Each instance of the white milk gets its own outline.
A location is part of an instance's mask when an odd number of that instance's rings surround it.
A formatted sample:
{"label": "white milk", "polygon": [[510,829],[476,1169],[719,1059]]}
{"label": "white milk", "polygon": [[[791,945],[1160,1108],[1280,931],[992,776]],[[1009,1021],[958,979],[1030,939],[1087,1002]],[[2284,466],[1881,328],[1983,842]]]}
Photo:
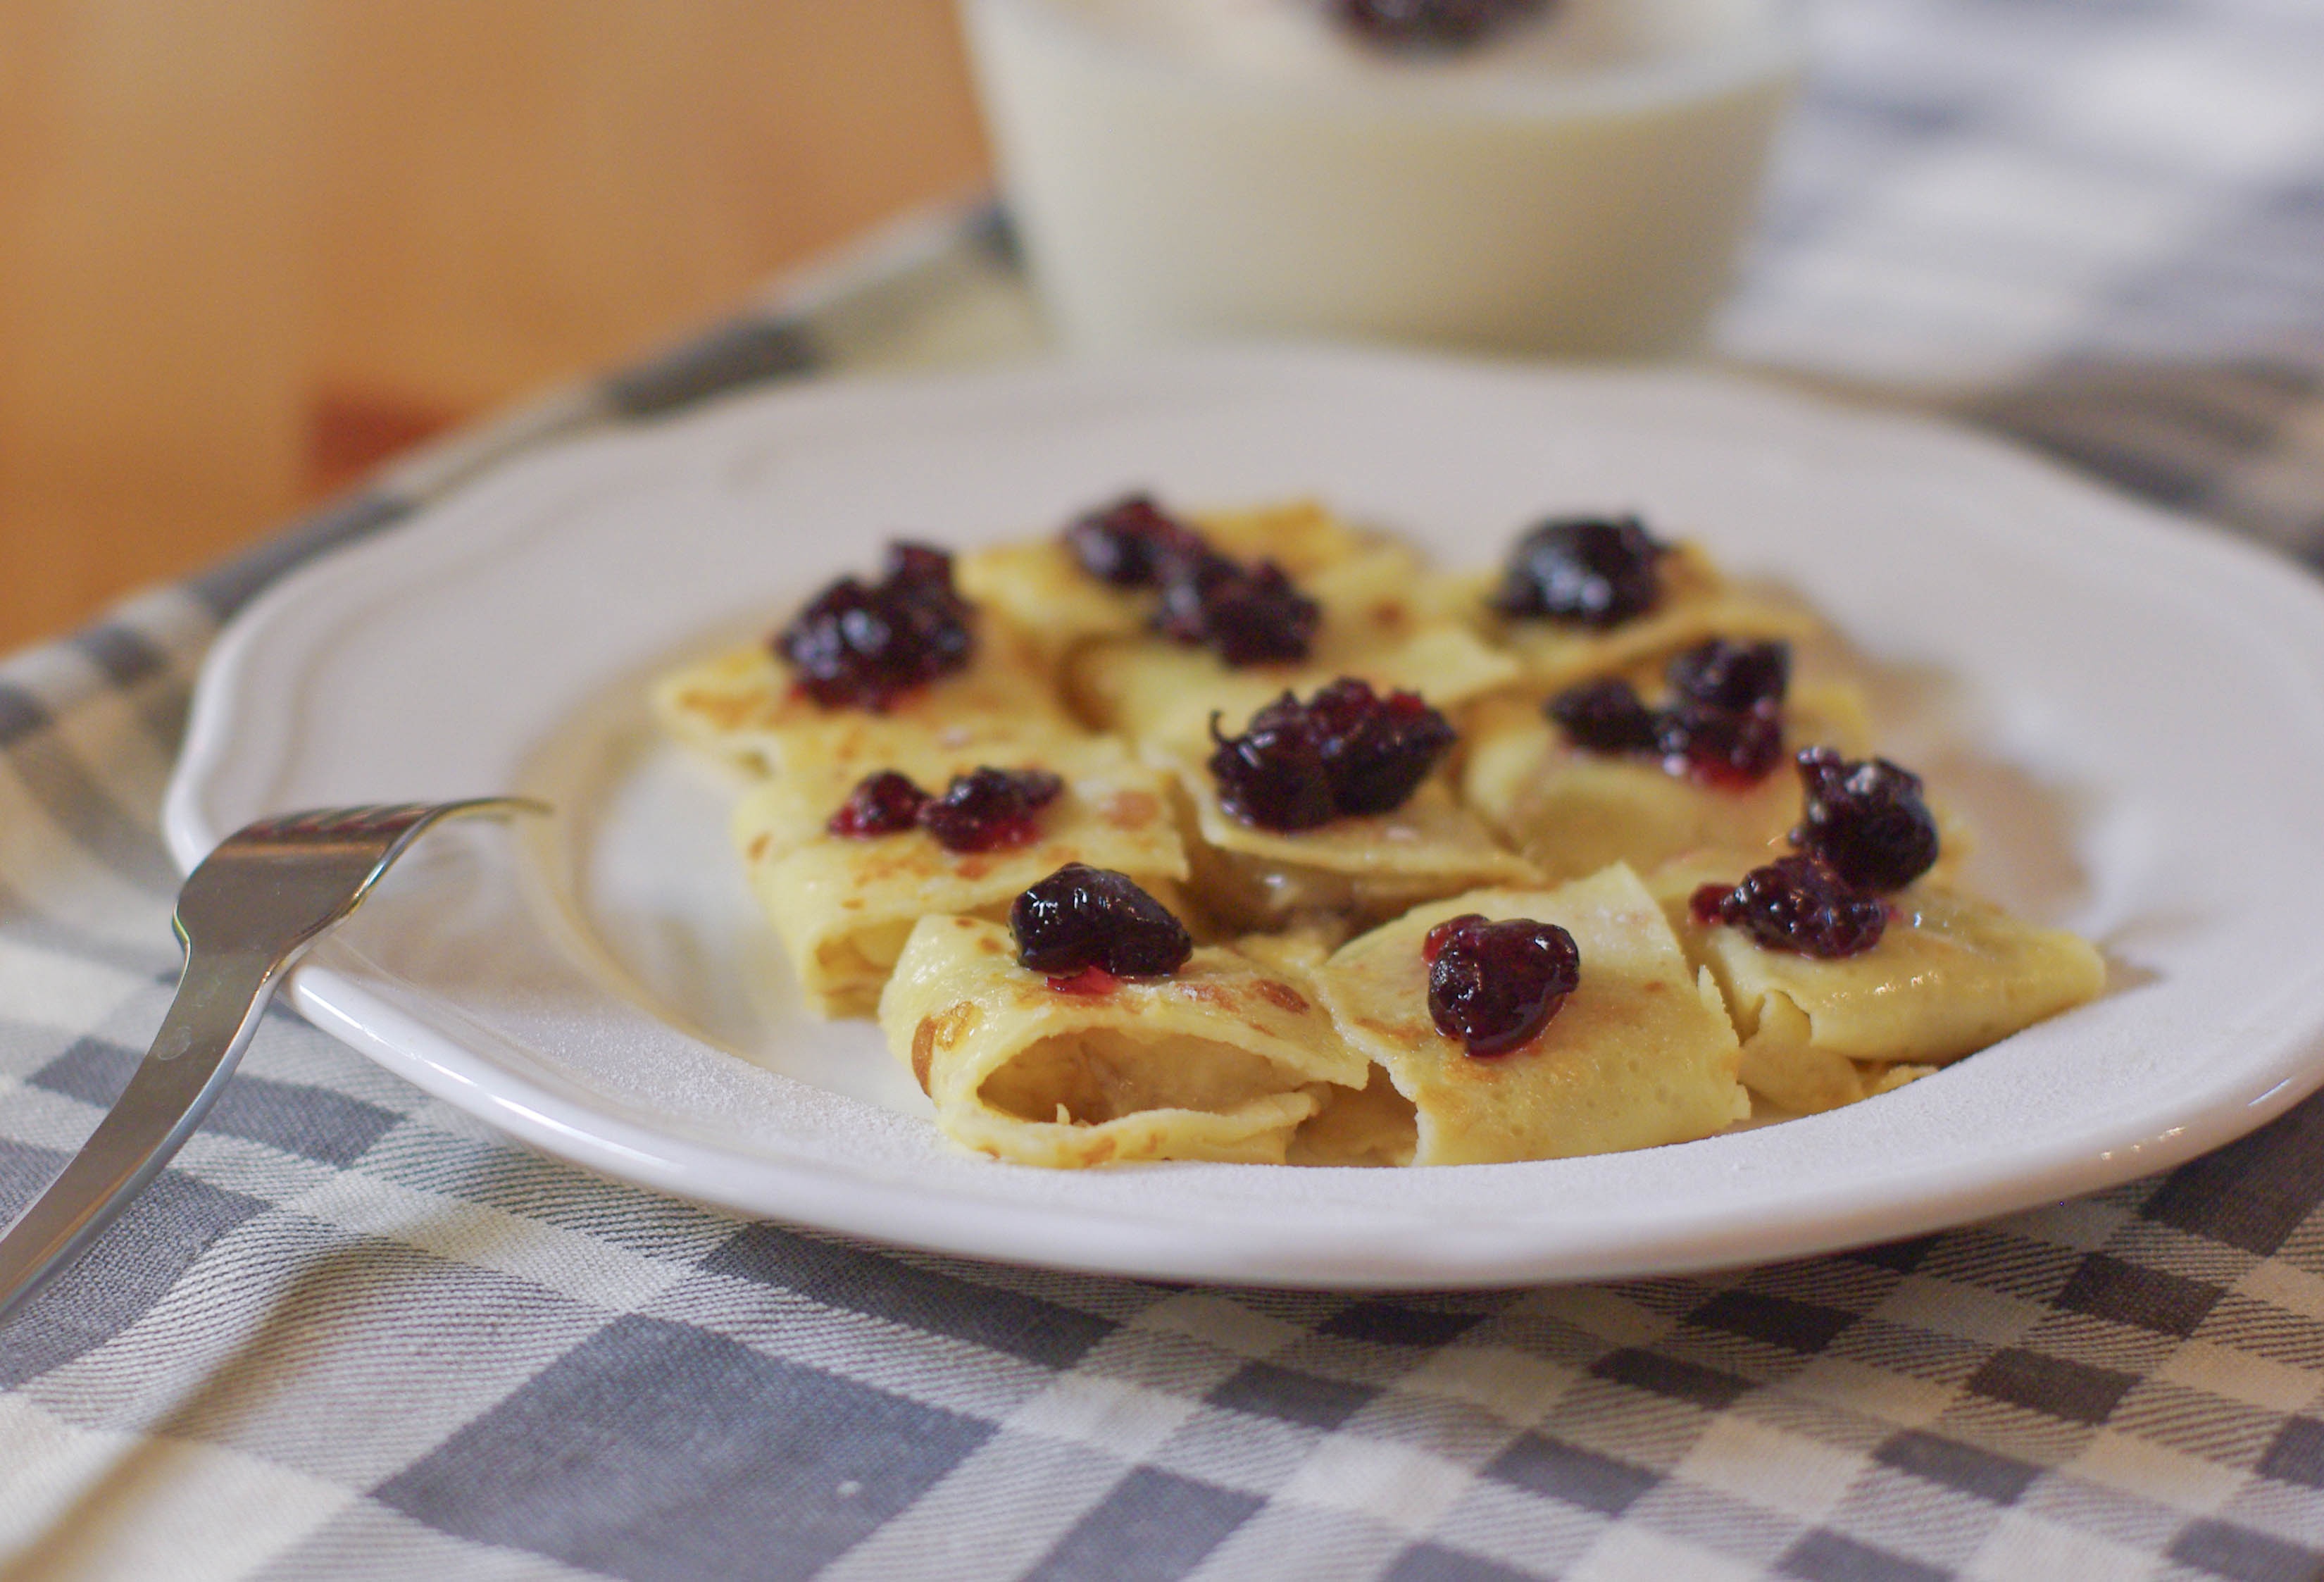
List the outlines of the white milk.
{"label": "white milk", "polygon": [[1798,40],[1784,0],[1567,0],[1468,51],[1416,57],[1384,51],[1344,34],[1316,0],[964,0],[986,110],[1036,277],[1060,328],[1074,344],[1103,349],[1233,333],[1371,335],[1494,349],[1593,356],[1656,355],[1686,349],[1702,336],[1751,213],[1768,144],[1797,74]]}

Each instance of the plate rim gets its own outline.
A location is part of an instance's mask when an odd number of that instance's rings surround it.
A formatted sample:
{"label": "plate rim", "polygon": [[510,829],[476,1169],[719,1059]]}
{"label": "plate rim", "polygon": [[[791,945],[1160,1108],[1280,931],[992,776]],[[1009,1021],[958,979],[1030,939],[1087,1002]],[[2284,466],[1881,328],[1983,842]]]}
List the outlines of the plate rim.
{"label": "plate rim", "polygon": [[[2248,1133],[2324,1083],[2324,1023],[2280,1030],[2237,1097],[2155,1135],[2150,1120],[2125,1125],[2098,1160],[2086,1135],[2062,1140],[2028,1169],[1939,1185],[1929,1170],[1865,1195],[1850,1211],[1784,1225],[1724,1227],[1702,1215],[1693,1247],[1641,1259],[1603,1244],[1591,1254],[1563,1246],[1529,1257],[1452,1238],[1400,1242],[1390,1266],[1375,1266],[1338,1226],[1254,1256],[1189,1255],[1186,1232],[1085,1205],[1076,1223],[1103,1226],[1103,1244],[1076,1249],[1060,1242],[1055,1214],[1026,1204],[1000,1216],[980,1200],[929,1234],[927,1193],[863,1177],[835,1184],[821,1161],[746,1159],[695,1140],[655,1139],[602,1112],[588,1112],[503,1066],[485,1083],[475,1069],[489,1060],[413,1022],[333,965],[328,943],[290,976],[289,995],[306,1018],[417,1086],[531,1145],[621,1180],[752,1216],[767,1214],[763,1194],[720,1189],[721,1168],[761,1184],[773,1178],[807,1210],[784,1218],[927,1251],[1090,1272],[1210,1282],[1360,1289],[1443,1289],[1682,1272],[1824,1253],[1951,1226],[2151,1174]],[[235,617],[205,658],[183,747],[164,802],[164,836],[180,865],[189,867],[224,832],[208,828],[200,797],[249,722],[246,669],[261,635],[305,602],[359,578],[372,556],[395,556],[450,504],[516,473],[568,465],[609,439],[616,457],[666,427],[716,412],[762,409],[764,421],[981,390],[1003,394],[1240,370],[1303,378],[1360,365],[1456,377],[1614,384],[1683,393],[1925,450],[1932,446],[2042,489],[2102,499],[2120,526],[2304,604],[2306,618],[2324,634],[2324,587],[2266,549],[2156,508],[1989,436],[1916,416],[1841,406],[1723,370],[1525,366],[1366,348],[1277,344],[944,373],[850,378],[726,397],[663,422],[603,429],[516,458],[360,542],[328,552],[280,578]],[[2322,964],[2271,1002],[2271,1009],[2311,995]],[[689,1165],[669,1151],[673,1141],[696,1156]],[[1534,1167],[1465,1166],[1480,1172]],[[1510,1221],[1490,1227],[1505,1243]]]}

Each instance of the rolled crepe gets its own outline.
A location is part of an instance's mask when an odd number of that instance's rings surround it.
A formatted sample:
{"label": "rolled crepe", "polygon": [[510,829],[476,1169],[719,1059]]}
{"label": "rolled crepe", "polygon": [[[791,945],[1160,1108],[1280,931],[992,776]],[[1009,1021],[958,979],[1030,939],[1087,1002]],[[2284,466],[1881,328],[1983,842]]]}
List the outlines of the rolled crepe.
{"label": "rolled crepe", "polygon": [[1528,884],[1537,877],[1531,865],[1502,847],[1480,816],[1457,804],[1443,774],[1424,782],[1403,806],[1388,813],[1340,818],[1314,828],[1285,832],[1253,828],[1230,817],[1220,805],[1215,780],[1203,760],[1158,748],[1149,750],[1149,760],[1168,769],[1177,788],[1181,823],[1187,836],[1194,898],[1210,917],[1240,929],[1270,929],[1335,920],[1341,936],[1394,916],[1422,902],[1488,885]]}
{"label": "rolled crepe", "polygon": [[1432,614],[1436,583],[1414,553],[1399,546],[1378,546],[1294,579],[1322,606],[1323,617],[1307,660],[1231,668],[1209,650],[1152,635],[1102,640],[1084,646],[1063,671],[1067,695],[1077,714],[1092,723],[1139,741],[1191,750],[1205,741],[1213,711],[1231,732],[1286,689],[1305,697],[1342,676],[1363,680],[1379,690],[1415,689],[1448,714],[1517,680],[1519,667],[1465,622]]}
{"label": "rolled crepe", "polygon": [[956,741],[982,734],[1023,733],[1037,726],[1073,729],[1038,654],[1002,623],[979,617],[976,646],[967,667],[903,695],[883,711],[823,708],[795,689],[789,667],[763,643],[737,647],[681,667],[655,683],[650,699],[659,721],[678,739],[756,776],[783,772],[794,757],[822,759],[852,753],[860,762],[881,759],[899,743],[945,735]]}
{"label": "rolled crepe", "polygon": [[1085,572],[1066,545],[1054,538],[991,546],[964,553],[956,562],[958,584],[963,593],[1015,629],[1052,670],[1082,645],[1097,637],[1130,637],[1145,630],[1154,600],[1150,594],[1114,587]]}
{"label": "rolled crepe", "polygon": [[[1002,919],[1018,893],[1070,862],[1116,869],[1169,902],[1189,872],[1164,778],[1111,739],[1036,735],[1014,738],[992,736],[958,747],[925,738],[889,743],[890,756],[875,766],[797,754],[781,777],[756,787],[738,804],[733,828],[754,893],[779,936],[810,1003],[825,1015],[870,1015],[916,921],[933,913]],[[830,835],[825,826],[861,778],[874,767],[903,772],[931,794],[941,794],[952,777],[983,765],[1010,770],[1046,769],[1065,781],[1063,793],[1038,814],[1038,839],[1020,847],[982,853],[952,853],[921,829],[858,839]]]}
{"label": "rolled crepe", "polygon": [[1545,693],[1598,676],[1622,672],[1653,663],[1706,638],[1804,638],[1821,630],[1821,623],[1799,603],[1769,591],[1731,582],[1702,550],[1682,541],[1658,562],[1659,597],[1652,608],[1615,626],[1599,627],[1546,617],[1508,617],[1491,610],[1488,601],[1501,579],[1499,573],[1473,575],[1465,606],[1482,632],[1515,659],[1527,689]]}
{"label": "rolled crepe", "polygon": [[1333,1085],[1360,1088],[1368,1064],[1342,1042],[1324,1012],[1292,984],[1227,948],[1199,948],[1175,976],[1122,982],[1101,995],[1064,992],[1016,963],[1008,929],[976,918],[934,916],[915,927],[881,1003],[880,1021],[888,1043],[935,1103],[939,1128],[964,1146],[1018,1163],[1058,1168],[1163,1159],[1282,1163],[1297,1126],[1315,1114]]}
{"label": "rolled crepe", "polygon": [[2105,966],[2094,948],[2072,934],[2024,922],[1993,905],[1924,878],[1887,898],[1895,909],[1877,945],[1854,957],[1825,959],[1760,947],[1740,928],[1696,922],[1688,900],[1702,883],[1733,884],[1766,855],[1691,856],[1652,875],[1651,885],[1690,958],[1713,975],[1743,1041],[1742,1080],[1779,1108],[1805,1114],[1852,1103],[1987,1047],[2042,1020],[2097,997],[2105,985]]}
{"label": "rolled crepe", "polygon": [[[1148,631],[1157,599],[1152,589],[1113,587],[1084,571],[1060,534],[1034,541],[1001,544],[966,552],[956,564],[961,591],[1016,629],[1052,666],[1059,664],[1094,638],[1136,638]],[[1299,500],[1247,510],[1189,514],[1183,519],[1216,551],[1247,562],[1270,559],[1301,586],[1325,569],[1376,547],[1376,541],[1340,521],[1317,501]]]}
{"label": "rolled crepe", "polygon": [[1861,754],[1868,732],[1861,695],[1844,682],[1796,687],[1784,711],[1784,756],[1765,778],[1747,787],[1708,784],[1665,772],[1658,762],[1575,747],[1532,700],[1496,699],[1480,707],[1469,722],[1462,798],[1550,880],[1581,876],[1620,860],[1645,873],[1682,854],[1708,847],[1775,853],[1802,814],[1802,788],[1789,755],[1805,745],[1831,745],[1851,757]]}
{"label": "rolled crepe", "polygon": [[1197,512],[1189,520],[1214,550],[1246,562],[1270,559],[1295,578],[1308,577],[1389,542],[1380,535],[1355,528],[1316,498],[1304,497],[1247,508]]}
{"label": "rolled crepe", "polygon": [[[1738,1041],[1710,976],[1691,967],[1655,902],[1628,868],[1618,865],[1550,891],[1480,891],[1427,904],[1342,947],[1314,973],[1314,985],[1351,1047],[1377,1064],[1412,1115],[1410,1163],[1478,1163],[1545,1159],[1644,1148],[1711,1135],[1748,1113],[1738,1079]],[[1580,951],[1580,984],[1538,1036],[1506,1054],[1479,1059],[1435,1026],[1429,1009],[1425,937],[1437,923],[1467,912],[1554,923],[1571,932]],[[1323,1113],[1304,1140],[1329,1158],[1342,1123],[1364,1145],[1377,1147],[1388,1134],[1385,1096],[1374,1088],[1362,1096],[1353,1117]]]}

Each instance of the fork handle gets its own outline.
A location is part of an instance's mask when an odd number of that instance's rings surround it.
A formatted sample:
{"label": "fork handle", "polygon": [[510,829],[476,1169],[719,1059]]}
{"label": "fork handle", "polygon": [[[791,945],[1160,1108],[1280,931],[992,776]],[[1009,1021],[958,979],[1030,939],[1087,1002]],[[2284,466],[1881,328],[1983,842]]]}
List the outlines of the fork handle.
{"label": "fork handle", "polygon": [[181,1147],[214,1103],[237,1063],[290,956],[191,946],[177,992],[152,1045],[121,1096],[62,1173],[0,1236],[0,1324],[51,1275],[71,1263]]}

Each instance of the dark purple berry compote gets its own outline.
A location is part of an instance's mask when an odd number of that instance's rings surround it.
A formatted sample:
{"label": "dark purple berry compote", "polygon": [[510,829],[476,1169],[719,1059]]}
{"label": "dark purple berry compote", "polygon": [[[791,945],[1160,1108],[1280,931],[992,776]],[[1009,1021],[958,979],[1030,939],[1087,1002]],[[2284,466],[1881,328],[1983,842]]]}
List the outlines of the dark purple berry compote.
{"label": "dark purple berry compote", "polygon": [[1796,754],[1804,791],[1803,822],[1791,832],[1792,844],[1819,857],[1853,886],[1876,893],[1898,890],[1930,869],[1940,853],[1936,821],[1924,801],[1920,777],[1884,758],[1849,762],[1830,747],[1810,747]]}
{"label": "dark purple berry compote", "polygon": [[1248,565],[1207,550],[1194,555],[1168,557],[1162,562],[1161,601],[1153,620],[1157,631],[1185,644],[1208,646],[1230,667],[1303,661],[1308,656],[1322,617],[1321,606],[1297,589],[1278,565],[1266,559]]}
{"label": "dark purple berry compote", "polygon": [[1544,618],[1602,629],[1618,625],[1652,609],[1659,596],[1658,565],[1670,548],[1652,537],[1637,516],[1555,518],[1543,523],[1521,538],[1512,551],[1491,606],[1505,616]]}
{"label": "dark purple berry compote", "polygon": [[1660,737],[1657,712],[1647,707],[1629,681],[1609,677],[1578,684],[1549,698],[1544,712],[1563,729],[1571,742],[1584,750],[1604,754],[1658,753]]}
{"label": "dark purple berry compote", "polygon": [[954,776],[943,796],[928,800],[918,814],[918,824],[949,850],[961,853],[986,852],[1028,844],[1038,835],[1038,813],[1061,794],[1064,783],[1056,774],[1035,768],[1010,772],[984,765],[968,774]]}
{"label": "dark purple berry compote", "polygon": [[973,648],[969,606],[953,587],[951,556],[934,547],[897,541],[889,546],[881,580],[868,585],[853,577],[840,578],[815,597],[770,642],[776,652],[791,665],[798,688],[823,708],[851,707],[882,712],[904,693],[967,666]]}
{"label": "dark purple berry compote", "polygon": [[1246,564],[1213,550],[1196,531],[1162,509],[1148,494],[1132,494],[1084,514],[1065,529],[1065,542],[1084,572],[1121,589],[1155,588],[1161,594],[1151,620],[1155,630],[1183,643],[1210,647],[1231,668],[1305,660],[1323,615],[1319,604],[1300,592],[1279,566],[1269,560]]}
{"label": "dark purple berry compote", "polygon": [[890,770],[869,774],[857,783],[847,800],[827,823],[826,828],[832,835],[850,838],[868,838],[902,833],[918,827],[922,810],[930,799],[914,782],[899,772]]}
{"label": "dark purple berry compote", "polygon": [[1782,719],[1772,705],[1739,711],[1683,700],[1667,707],[1656,714],[1657,746],[1665,772],[1715,787],[1743,789],[1762,781],[1784,761]]}
{"label": "dark purple berry compote", "polygon": [[1123,980],[1102,967],[1092,964],[1070,974],[1053,974],[1047,976],[1047,985],[1052,992],[1084,997],[1102,997],[1120,987]]}
{"label": "dark purple berry compote", "polygon": [[1409,690],[1379,694],[1361,680],[1342,677],[1303,702],[1287,691],[1252,717],[1243,734],[1229,738],[1221,732],[1217,715],[1210,723],[1215,748],[1207,763],[1218,786],[1221,806],[1229,816],[1255,828],[1287,832],[1315,828],[1337,817],[1388,813],[1406,803],[1453,745],[1456,735],[1446,717]]}
{"label": "dark purple berry compote", "polygon": [[1734,887],[1705,884],[1691,897],[1691,911],[1698,922],[1740,927],[1763,947],[1826,958],[1845,958],[1869,949],[1880,940],[1893,911],[1879,893],[1901,888],[1929,869],[1938,856],[1938,833],[1917,776],[1882,758],[1850,762],[1830,747],[1809,747],[1795,755],[1805,792],[1803,821],[1789,836],[1798,851],[1750,872]]}
{"label": "dark purple berry compote", "polygon": [[1699,924],[1738,927],[1764,948],[1824,958],[1842,958],[1870,949],[1882,937],[1889,914],[1886,902],[1858,889],[1814,855],[1793,854],[1750,871],[1731,888],[1714,884],[1702,885],[1690,898],[1690,912]]}
{"label": "dark purple berry compote", "polygon": [[965,619],[973,606],[956,592],[953,576],[954,556],[941,548],[904,541],[891,541],[884,553],[881,569],[884,585],[917,601]]}
{"label": "dark purple berry compote", "polygon": [[1286,833],[1320,827],[1337,816],[1332,778],[1316,732],[1291,693],[1287,693],[1255,714],[1243,733],[1230,738],[1222,734],[1215,712],[1209,725],[1215,747],[1207,763],[1216,782],[1222,810],[1240,823]]}
{"label": "dark purple berry compote", "polygon": [[1672,698],[1662,708],[1649,708],[1628,680],[1608,677],[1573,686],[1548,699],[1544,712],[1564,730],[1570,741],[1585,751],[1656,757],[1665,772],[1711,786],[1741,789],[1757,783],[1775,769],[1784,755],[1781,711],[1789,676],[1789,646],[1780,642],[1739,643],[1714,638],[1681,652],[1665,668]]}
{"label": "dark purple berry compote", "polygon": [[1080,978],[1092,967],[1116,977],[1157,976],[1174,973],[1192,953],[1193,942],[1185,928],[1164,904],[1121,873],[1071,863],[1019,893],[1010,909],[1010,924],[1020,967],[1050,976],[1052,987],[1076,993],[1093,992],[1098,985]]}
{"label": "dark purple berry compote", "polygon": [[1381,696],[1361,680],[1342,677],[1319,690],[1306,705],[1306,713],[1316,729],[1338,813],[1354,816],[1386,813],[1403,806],[1454,744],[1457,736],[1447,718],[1414,692],[1396,689]]}
{"label": "dark purple berry compote", "polygon": [[1435,1025],[1445,1036],[1462,1038],[1468,1055],[1485,1058],[1508,1052],[1538,1036],[1580,983],[1581,957],[1575,940],[1563,927],[1524,919],[1492,921],[1474,913],[1459,915],[1430,930],[1421,951],[1429,969],[1428,1005]]}
{"label": "dark purple berry compote", "polygon": [[952,779],[942,796],[931,796],[903,773],[891,770],[877,772],[860,780],[847,800],[825,825],[831,835],[851,838],[871,838],[921,828],[950,851],[969,855],[1026,845],[1038,835],[1038,813],[1062,794],[1064,782],[1053,772],[1034,768],[1010,772],[987,766]]}
{"label": "dark purple berry compote", "polygon": [[1780,706],[1787,694],[1791,659],[1790,645],[1783,641],[1738,642],[1715,636],[1678,653],[1668,661],[1664,674],[1674,697],[1719,708],[1745,712],[1761,705]]}
{"label": "dark purple berry compote", "polygon": [[1207,550],[1198,533],[1162,510],[1149,495],[1133,494],[1076,518],[1065,531],[1065,544],[1084,570],[1104,582],[1122,587],[1157,587],[1172,562],[1197,558]]}
{"label": "dark purple berry compote", "polygon": [[1548,0],[1328,0],[1332,15],[1344,29],[1370,43],[1404,52],[1442,51],[1466,48],[1486,42],[1493,32],[1546,9]]}

